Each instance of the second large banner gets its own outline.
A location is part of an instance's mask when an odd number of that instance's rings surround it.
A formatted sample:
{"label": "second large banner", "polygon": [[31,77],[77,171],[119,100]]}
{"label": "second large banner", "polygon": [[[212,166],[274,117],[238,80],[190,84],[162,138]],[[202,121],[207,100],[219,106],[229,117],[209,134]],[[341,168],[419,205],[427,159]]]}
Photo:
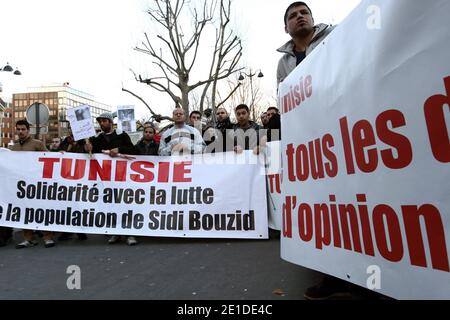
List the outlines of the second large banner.
{"label": "second large banner", "polygon": [[280,86],[280,106],[283,111],[282,122],[283,177],[282,181],[283,209],[283,225],[281,255],[286,260],[381,292],[392,297],[413,299],[422,298],[450,298],[450,169],[449,109],[450,101],[450,33],[448,27],[449,2],[445,0],[423,1],[398,0],[392,1],[372,0],[362,2],[349,17],[334,30],[290,75]]}

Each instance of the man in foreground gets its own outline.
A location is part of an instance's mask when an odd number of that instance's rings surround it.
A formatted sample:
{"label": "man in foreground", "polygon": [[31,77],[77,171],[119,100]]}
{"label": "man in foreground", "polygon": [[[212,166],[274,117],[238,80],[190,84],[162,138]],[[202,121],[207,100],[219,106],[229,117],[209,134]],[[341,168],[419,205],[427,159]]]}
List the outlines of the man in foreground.
{"label": "man in foreground", "polygon": [[[20,120],[16,122],[16,133],[19,139],[15,143],[10,149],[13,151],[35,151],[42,152],[47,151],[47,149],[44,144],[44,143],[39,140],[33,139],[30,134],[30,127],[29,123],[25,120]],[[34,240],[34,234],[33,230],[23,230],[24,241],[16,245],[16,249],[21,249],[35,246],[39,243]],[[43,231],[42,231],[45,248],[55,247],[55,242],[53,239],[53,232]]]}

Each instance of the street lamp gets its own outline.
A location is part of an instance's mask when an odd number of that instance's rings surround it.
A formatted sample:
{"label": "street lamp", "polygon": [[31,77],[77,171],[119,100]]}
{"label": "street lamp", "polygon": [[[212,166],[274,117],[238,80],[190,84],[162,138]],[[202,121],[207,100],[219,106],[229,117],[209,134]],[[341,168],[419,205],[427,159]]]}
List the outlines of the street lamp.
{"label": "street lamp", "polygon": [[7,63],[1,70],[0,68],[0,71],[9,72],[10,72],[14,71],[13,75],[21,75],[22,73],[16,68],[15,72],[14,70],[8,62]]}
{"label": "street lamp", "polygon": [[[14,71],[13,67],[7,61],[7,64],[2,68],[0,68],[0,72],[9,72],[9,73],[13,72],[13,75],[17,75],[18,76],[22,75],[22,74],[18,69],[17,67],[15,71]],[[2,92],[2,86],[0,82],[0,92]]]}
{"label": "street lamp", "polygon": [[245,78],[245,76],[249,78],[250,79],[251,99],[251,104],[249,107],[249,108],[251,111],[252,109],[254,121],[256,119],[255,116],[255,114],[253,106],[255,98],[255,96],[253,90],[252,78],[256,75],[259,78],[265,77],[264,76],[261,70],[259,68],[259,73],[256,72],[252,73],[252,69],[250,69],[248,74],[245,72],[241,72],[239,77],[238,79],[239,81],[243,81]]}
{"label": "street lamp", "polygon": [[[14,75],[21,75],[22,73],[16,68],[15,72],[13,68],[8,62],[3,68],[0,68],[0,72],[13,72]],[[0,110],[0,125],[2,124],[3,120],[3,112],[4,111]],[[4,145],[3,144],[2,138],[1,127],[0,128],[0,146]],[[0,84],[0,93],[4,92],[3,91],[3,87],[1,83]],[[7,106],[6,104],[5,108]]]}
{"label": "street lamp", "polygon": [[[14,75],[22,75],[22,73],[16,68],[15,72],[11,65],[7,62],[7,64],[2,68],[0,68],[0,72],[13,72]],[[1,83],[0,84],[0,92],[2,92],[2,88],[3,90]]]}
{"label": "street lamp", "polygon": [[[251,69],[250,68],[250,73],[248,74],[244,72],[243,74],[241,71],[240,76],[238,80],[241,81],[243,81],[245,79],[244,75],[250,78],[251,79],[254,75],[255,77],[256,73],[252,73]],[[265,77],[264,76],[260,69],[259,72],[257,76],[259,78]]]}

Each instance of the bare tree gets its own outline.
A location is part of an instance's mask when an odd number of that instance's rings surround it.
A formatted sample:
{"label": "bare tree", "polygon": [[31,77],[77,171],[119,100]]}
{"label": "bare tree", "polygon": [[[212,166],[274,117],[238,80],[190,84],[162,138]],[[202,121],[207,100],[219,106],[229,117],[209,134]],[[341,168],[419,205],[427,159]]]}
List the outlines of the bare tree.
{"label": "bare tree", "polygon": [[[137,80],[148,85],[154,89],[168,94],[174,102],[176,107],[182,107],[188,114],[190,101],[189,97],[195,89],[203,89],[198,108],[203,111],[209,92],[211,92],[210,99],[211,107],[216,108],[216,93],[218,81],[225,79],[234,73],[240,70],[237,66],[242,54],[241,40],[229,28],[231,0],[200,0],[201,6],[200,11],[190,0],[152,0],[153,6],[147,12],[152,20],[161,27],[164,34],[157,34],[156,38],[163,47],[157,48],[147,33],[141,47],[136,47],[137,51],[147,54],[152,58],[152,62],[159,71],[159,75],[143,79],[141,75],[135,76]],[[198,53],[206,50],[200,50],[202,37],[208,27],[214,28],[216,35],[213,49],[210,55],[212,61],[206,62],[198,59]],[[191,77],[195,65],[209,66],[209,74],[191,84]],[[184,32],[186,13],[192,18],[192,29],[189,35]],[[209,48],[206,44],[201,48]]]}
{"label": "bare tree", "polygon": [[140,119],[136,121],[136,130],[139,131],[144,130],[144,124],[153,122],[153,120],[152,116],[147,116],[149,115],[145,116],[144,116]]}
{"label": "bare tree", "polygon": [[162,116],[160,114],[156,114],[153,110],[147,103],[144,99],[128,89],[122,88],[122,91],[126,92],[130,94],[142,102],[148,109],[152,115],[151,118],[158,122],[160,122],[163,120],[167,120],[172,121],[172,117]]}
{"label": "bare tree", "polygon": [[237,88],[230,97],[228,105],[229,105],[233,111],[239,104],[245,104],[249,107],[251,120],[257,121],[259,116],[266,108],[266,106],[263,106],[261,102],[263,97],[259,82],[247,77],[240,81],[237,75],[235,77],[231,77],[226,81],[230,91]]}

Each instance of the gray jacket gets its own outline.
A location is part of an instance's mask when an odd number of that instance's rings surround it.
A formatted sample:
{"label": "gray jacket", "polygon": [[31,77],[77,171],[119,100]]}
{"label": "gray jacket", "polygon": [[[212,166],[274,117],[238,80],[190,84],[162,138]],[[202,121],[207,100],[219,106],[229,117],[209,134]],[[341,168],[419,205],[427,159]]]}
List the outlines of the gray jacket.
{"label": "gray jacket", "polygon": [[[295,69],[297,60],[294,51],[294,43],[292,39],[285,44],[276,51],[284,53],[283,57],[279,61],[277,71],[277,86]],[[325,24],[319,24],[314,26],[315,32],[312,40],[309,46],[306,50],[306,55],[308,55],[318,46],[320,42],[328,36],[335,27]]]}

